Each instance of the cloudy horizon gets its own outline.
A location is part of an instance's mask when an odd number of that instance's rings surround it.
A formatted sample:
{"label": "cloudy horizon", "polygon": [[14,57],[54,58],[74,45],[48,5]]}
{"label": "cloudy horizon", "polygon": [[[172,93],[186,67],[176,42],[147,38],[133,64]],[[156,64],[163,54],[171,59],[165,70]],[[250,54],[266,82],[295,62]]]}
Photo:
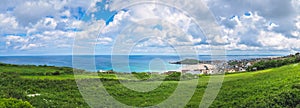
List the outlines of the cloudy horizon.
{"label": "cloudy horizon", "polygon": [[[172,54],[176,53],[172,46],[192,46],[197,50],[199,54],[210,54],[211,42],[217,42],[219,46],[225,47],[227,54],[232,55],[254,54],[258,55],[263,54],[290,54],[300,51],[300,0],[267,0],[263,1],[259,0],[229,0],[225,1],[217,0],[203,0],[212,13],[215,17],[216,21],[222,29],[224,35],[212,40],[207,39],[195,22],[190,16],[172,7],[154,4],[140,4],[117,11],[109,6],[115,2],[103,0],[91,0],[87,1],[67,0],[53,0],[49,1],[39,0],[4,0],[0,5],[0,55],[71,55],[73,46],[74,38],[83,40],[88,39],[94,36],[100,36],[91,44],[96,44],[96,54],[110,54],[119,35],[122,35],[125,27],[131,24],[140,23],[144,22],[148,27],[134,28],[135,32],[130,32],[130,35],[137,35],[141,36],[147,34],[153,37],[139,41],[132,49],[132,54]],[[148,24],[150,19],[161,19],[162,23],[154,25]]]}

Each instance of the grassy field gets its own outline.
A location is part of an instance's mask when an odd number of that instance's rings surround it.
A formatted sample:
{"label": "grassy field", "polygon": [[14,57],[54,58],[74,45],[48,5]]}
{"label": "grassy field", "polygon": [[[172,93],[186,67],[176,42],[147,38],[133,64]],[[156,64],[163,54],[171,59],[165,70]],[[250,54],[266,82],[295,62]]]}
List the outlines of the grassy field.
{"label": "grassy field", "polygon": [[6,64],[0,63],[0,72],[13,72],[22,75],[37,75],[41,76],[46,75],[56,75],[67,74],[71,74],[73,73],[73,69],[68,67],[58,67],[42,65],[38,66],[32,65],[20,65]]}
{"label": "grassy field", "polygon": [[[216,99],[210,107],[290,107],[300,107],[300,65],[296,64],[276,68],[254,72],[230,74],[226,74],[221,90]],[[69,74],[67,68],[47,67],[39,67],[17,66],[0,66],[0,99],[8,99],[12,98],[27,101],[34,107],[89,107],[82,97],[75,82],[73,74]],[[178,85],[178,81],[165,81],[156,89],[150,92],[136,92],[125,87],[117,81],[115,75],[102,75],[96,76],[86,75],[77,76],[84,81],[90,81],[101,78],[105,87],[111,96],[123,103],[132,106],[144,107],[154,105],[160,103],[171,95]],[[196,91],[191,99],[186,106],[194,108],[198,107],[202,98],[207,85],[208,79],[214,76],[201,76],[198,81]],[[43,74],[46,72],[58,72],[61,74]],[[191,80],[180,82],[189,85]],[[41,94],[34,97],[27,96],[31,94]],[[152,84],[159,83],[156,81],[146,82]],[[29,72],[33,74],[25,73]]]}

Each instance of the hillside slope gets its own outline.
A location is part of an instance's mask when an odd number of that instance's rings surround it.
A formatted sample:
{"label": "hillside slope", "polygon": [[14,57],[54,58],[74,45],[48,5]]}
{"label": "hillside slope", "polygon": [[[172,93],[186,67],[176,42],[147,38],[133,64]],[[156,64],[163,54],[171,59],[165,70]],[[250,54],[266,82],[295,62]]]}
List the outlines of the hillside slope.
{"label": "hillside slope", "polygon": [[300,107],[300,64],[291,64],[293,65],[282,66],[284,67],[270,69],[256,72],[243,73],[237,74],[226,75],[221,91],[211,107]]}
{"label": "hillside slope", "polygon": [[[261,71],[231,74],[226,75],[220,92],[216,99],[210,107],[234,107],[238,108],[243,107],[300,107],[300,64],[293,64],[285,66]],[[5,71],[0,73],[0,98],[15,98],[30,102],[35,107],[88,107],[78,90],[77,86],[72,74],[66,74],[45,76],[44,74],[39,74],[37,73],[52,71],[50,72],[61,71],[63,70],[59,68],[52,68],[49,70],[43,67],[35,67],[35,68],[23,66],[14,68],[10,67],[0,66],[0,70]],[[145,93],[137,92],[131,90],[125,87],[116,80],[105,80],[104,83],[108,92],[116,99],[128,105],[135,106],[148,106],[157,104],[169,97],[177,86],[178,81],[166,81],[158,88],[153,91]],[[190,107],[195,108],[199,107],[202,96],[206,88],[207,82],[210,76],[201,76],[196,91],[192,98],[186,107]],[[41,94],[34,97],[27,96],[31,94]],[[36,74],[25,74],[26,72],[34,73]],[[94,80],[86,76],[87,80]],[[189,84],[189,81],[185,81],[186,84]],[[154,81],[148,83],[158,83]]]}

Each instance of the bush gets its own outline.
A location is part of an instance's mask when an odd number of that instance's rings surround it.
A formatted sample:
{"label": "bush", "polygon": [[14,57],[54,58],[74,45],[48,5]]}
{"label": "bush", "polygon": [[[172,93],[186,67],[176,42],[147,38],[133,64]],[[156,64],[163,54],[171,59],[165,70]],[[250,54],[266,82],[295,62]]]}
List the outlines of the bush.
{"label": "bush", "polygon": [[0,72],[0,79],[1,77],[0,82],[1,80],[12,79],[16,79],[20,78],[20,74],[19,74],[15,72]]}
{"label": "bush", "polygon": [[[271,68],[280,67],[288,64],[299,63],[300,61],[300,56],[294,56],[286,58],[279,60],[268,60],[256,62],[253,66],[248,67],[247,70],[250,71],[262,70]],[[254,68],[258,68],[256,70],[252,69]]]}
{"label": "bush", "polygon": [[11,98],[7,99],[0,99],[0,107],[9,108],[33,108],[33,107],[29,102],[25,101],[18,100],[16,99]]}
{"label": "bush", "polygon": [[146,80],[150,78],[152,76],[147,73],[143,73],[145,72],[141,73],[132,72],[133,75],[138,79],[142,80]]}
{"label": "bush", "polygon": [[300,84],[294,84],[292,87],[292,89],[299,89],[300,91]]}
{"label": "bush", "polygon": [[198,78],[198,75],[194,75],[189,73],[182,75],[182,78],[185,80],[189,80]]}
{"label": "bush", "polygon": [[271,97],[272,99],[273,104],[272,102],[271,105],[274,105],[282,107],[295,107],[300,105],[300,91],[296,90],[292,90],[294,91],[287,91],[283,92],[277,96]]}
{"label": "bush", "polygon": [[169,75],[165,78],[165,81],[180,81],[181,73],[179,72],[175,72]]}
{"label": "bush", "polygon": [[58,71],[56,71],[51,74],[53,75],[60,75],[60,72]]}

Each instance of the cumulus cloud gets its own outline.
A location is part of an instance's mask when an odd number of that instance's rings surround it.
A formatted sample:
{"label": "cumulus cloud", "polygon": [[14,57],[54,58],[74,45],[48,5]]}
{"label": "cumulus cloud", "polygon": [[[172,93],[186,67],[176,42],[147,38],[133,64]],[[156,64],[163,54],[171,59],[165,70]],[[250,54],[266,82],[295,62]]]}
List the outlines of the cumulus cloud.
{"label": "cumulus cloud", "polygon": [[[173,0],[163,0],[158,2],[168,3],[172,5],[168,6],[151,4],[140,4],[131,6],[117,12],[111,12],[111,14],[115,14],[111,20],[106,19],[102,19],[97,12],[102,11],[115,11],[116,8],[124,6],[127,2],[116,0],[112,1],[100,0],[92,0],[88,1],[76,0],[53,0],[49,1],[37,0],[2,0],[0,6],[0,46],[0,50],[25,50],[49,48],[71,48],[74,38],[82,40],[86,40],[87,46],[96,44],[101,47],[110,50],[114,42],[123,35],[128,35],[122,39],[134,42],[134,39],[129,39],[135,36],[138,42],[136,51],[145,52],[144,48],[149,48],[149,51],[161,51],[172,52],[171,45],[178,46],[192,46],[196,48],[200,51],[205,51],[210,49],[210,43],[219,46],[225,46],[229,51],[242,50],[250,50],[254,51],[265,50],[300,50],[299,44],[300,30],[300,0],[291,0],[287,1],[281,0],[228,0],[224,1],[220,0],[203,0],[205,5],[202,7],[190,7],[192,2]],[[175,7],[169,7],[173,5],[184,7],[190,10],[197,10],[208,6],[216,18],[224,35],[215,37],[215,33],[208,32],[208,34],[203,33],[200,28],[210,28],[217,31],[217,25],[206,24],[205,21],[212,21],[206,16],[193,16],[179,10]],[[199,27],[194,21],[194,19],[200,20],[203,27]],[[148,37],[147,39],[139,40],[141,37]],[[202,12],[190,11],[195,14]],[[156,50],[152,48],[157,48],[162,50]],[[99,7],[99,3],[104,7]]]}
{"label": "cumulus cloud", "polygon": [[264,47],[271,47],[275,49],[282,50],[290,50],[299,49],[300,47],[300,41],[299,39],[289,38],[288,38],[283,35],[279,33],[269,32],[261,31],[260,36],[261,38],[257,41],[261,42]]}
{"label": "cumulus cloud", "polygon": [[[7,50],[28,50],[41,48],[45,47],[49,48],[62,47],[67,47],[71,48],[73,39],[78,29],[77,27],[81,24],[86,22],[79,20],[79,14],[84,14],[85,11],[89,9],[91,10],[96,8],[98,2],[102,2],[102,0],[81,1],[75,0],[53,0],[49,1],[37,0],[2,0],[0,6],[1,4],[0,11],[0,33],[1,43],[3,42]],[[2,46],[0,50],[5,50]],[[88,30],[84,32],[89,32]]]}
{"label": "cumulus cloud", "polygon": [[153,4],[147,5],[143,5],[135,6],[131,7],[126,11],[121,11],[114,16],[114,20],[105,27],[103,33],[107,36],[112,36],[118,38],[117,36],[122,34],[127,28],[126,27],[134,25],[136,28],[128,30],[130,33],[126,32],[127,34],[143,36],[146,37],[150,35],[154,36],[156,38],[149,39],[145,41],[143,45],[139,45],[139,47],[143,46],[144,47],[150,46],[153,47],[155,46],[160,47],[164,47],[168,44],[177,45],[192,45],[201,42],[203,37],[196,36],[202,34],[198,32],[196,33],[188,33],[189,29],[193,29],[192,25],[192,19],[186,15],[177,11],[173,8],[162,6],[158,6]]}
{"label": "cumulus cloud", "polygon": [[[295,43],[299,41],[299,38],[294,38],[299,35],[297,31],[292,31],[292,35],[295,37],[292,37],[288,34],[285,33],[287,32],[281,32],[274,30],[283,26],[275,23],[270,20],[267,20],[266,17],[262,16],[263,15],[257,14],[260,12],[246,12],[243,14],[238,14],[232,17],[228,17],[222,18],[221,23],[224,27],[224,32],[228,35],[228,39],[230,44],[224,46],[229,50],[299,50],[298,44]],[[296,24],[292,26],[294,26],[298,23],[293,23]],[[294,29],[290,29],[289,31],[290,31]],[[232,24],[230,25],[227,24]],[[294,27],[289,27],[292,28]]]}
{"label": "cumulus cloud", "polygon": [[294,23],[292,19],[294,19],[298,14],[299,16],[299,0],[290,0],[286,1],[280,0],[263,0],[265,1],[257,0],[238,0],[240,1],[232,0],[227,1],[213,0],[207,0],[208,4],[213,13],[217,16],[227,17],[231,17],[231,16],[244,14],[244,13],[249,11],[253,12],[257,12],[259,15],[272,22],[279,25],[280,27],[275,28],[274,31],[283,33],[288,36],[290,36],[290,30],[294,28],[293,27]]}
{"label": "cumulus cloud", "polygon": [[16,7],[13,13],[13,15],[15,15],[19,23],[26,26],[26,25],[30,24],[34,24],[42,18],[46,16],[53,16],[58,13],[56,11],[58,10],[53,9],[53,6],[46,2],[41,1],[31,2],[28,1],[24,3],[19,5],[20,6]]}
{"label": "cumulus cloud", "polygon": [[0,12],[0,29],[1,27],[0,33],[7,34],[17,33],[15,32],[18,31],[19,31],[23,29],[22,27],[19,27],[19,23],[17,22],[15,17],[13,16],[12,16],[5,14],[1,14]]}

